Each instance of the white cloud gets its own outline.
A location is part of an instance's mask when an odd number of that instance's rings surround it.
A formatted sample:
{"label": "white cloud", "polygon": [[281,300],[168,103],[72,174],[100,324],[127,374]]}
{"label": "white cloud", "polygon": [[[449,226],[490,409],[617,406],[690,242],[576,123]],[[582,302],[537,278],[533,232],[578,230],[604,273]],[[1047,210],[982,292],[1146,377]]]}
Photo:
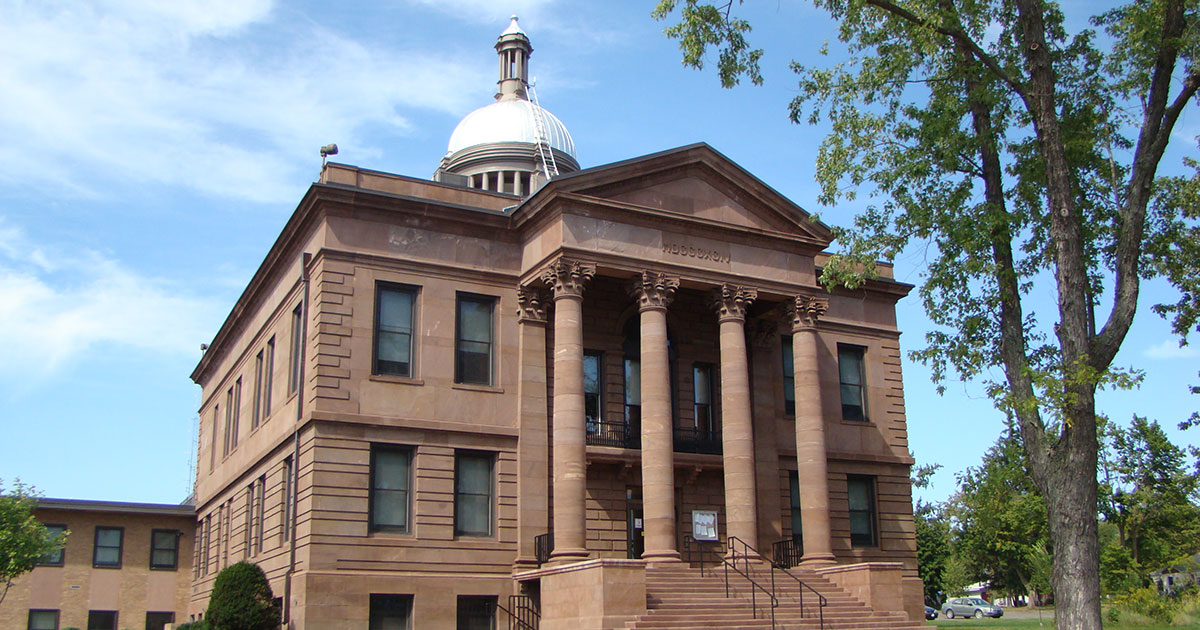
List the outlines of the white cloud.
{"label": "white cloud", "polygon": [[163,280],[144,276],[99,253],[34,243],[20,230],[0,222],[0,318],[0,347],[4,347],[4,361],[0,361],[0,373],[25,377],[46,376],[95,347],[108,344],[166,354],[197,353],[199,340],[207,339],[221,309],[216,302],[184,293]]}
{"label": "white cloud", "polygon": [[1149,358],[1156,359],[1172,359],[1200,357],[1200,346],[1195,345],[1179,346],[1178,340],[1174,339],[1168,339],[1149,347],[1144,351],[1144,355]]}
{"label": "white cloud", "polygon": [[476,86],[487,84],[486,68],[415,51],[362,44],[303,19],[284,19],[268,0],[173,0],[169,2],[139,2],[134,0],[34,2],[0,0],[0,95],[0,183],[37,187],[41,193],[57,196],[95,196],[116,182],[180,185],[208,194],[270,203],[294,199],[293,181],[316,168],[315,148],[332,140],[365,156],[380,153],[382,143],[411,127],[404,111],[418,108],[461,113]]}

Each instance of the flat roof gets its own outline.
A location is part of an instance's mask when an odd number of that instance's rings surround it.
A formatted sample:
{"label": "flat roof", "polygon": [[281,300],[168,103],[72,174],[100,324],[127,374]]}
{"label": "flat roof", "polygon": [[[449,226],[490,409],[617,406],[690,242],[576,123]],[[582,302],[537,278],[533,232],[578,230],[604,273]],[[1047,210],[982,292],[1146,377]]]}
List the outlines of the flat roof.
{"label": "flat roof", "polygon": [[195,506],[189,503],[179,504],[168,504],[125,502],[52,498],[38,498],[36,508],[41,509],[49,509],[83,511],[166,515],[191,517],[195,515]]}

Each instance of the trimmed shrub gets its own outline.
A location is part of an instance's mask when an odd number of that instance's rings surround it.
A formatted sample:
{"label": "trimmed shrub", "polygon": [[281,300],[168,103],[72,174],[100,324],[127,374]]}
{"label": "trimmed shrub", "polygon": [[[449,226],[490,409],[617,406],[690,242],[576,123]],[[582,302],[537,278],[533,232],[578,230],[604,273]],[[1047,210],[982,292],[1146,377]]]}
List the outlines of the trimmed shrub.
{"label": "trimmed shrub", "polygon": [[274,601],[272,590],[262,569],[253,563],[242,561],[227,567],[220,572],[215,580],[205,620],[213,630],[276,630],[280,624],[280,611]]}
{"label": "trimmed shrub", "polygon": [[188,622],[177,625],[175,630],[210,630],[210,626],[206,620],[197,620],[199,621]]}

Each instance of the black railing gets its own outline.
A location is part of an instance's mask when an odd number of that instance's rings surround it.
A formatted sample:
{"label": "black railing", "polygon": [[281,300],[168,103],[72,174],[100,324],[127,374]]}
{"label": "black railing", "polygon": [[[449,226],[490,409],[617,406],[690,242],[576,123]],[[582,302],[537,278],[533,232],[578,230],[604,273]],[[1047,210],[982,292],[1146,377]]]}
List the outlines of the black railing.
{"label": "black railing", "polygon": [[692,427],[675,427],[674,432],[674,452],[706,454],[722,454],[722,441],[721,432],[707,429]]}
{"label": "black railing", "polygon": [[824,609],[827,604],[827,599],[812,587],[801,580],[785,568],[772,562],[772,578],[773,592],[775,580],[774,575],[776,571],[781,572],[795,582],[796,582],[799,588],[799,600],[801,611],[801,616],[805,617],[805,592],[810,591],[817,599],[817,615],[820,621],[820,628],[823,630],[824,626],[824,619],[823,617]]}
{"label": "black railing", "polygon": [[540,622],[540,615],[534,599],[528,595],[515,594],[509,596],[507,607],[498,603],[495,606],[506,614],[508,630],[538,630]]}
{"label": "black railing", "polygon": [[802,540],[795,538],[788,538],[772,544],[772,559],[774,566],[784,569],[795,567],[800,563],[803,553],[803,549]]}
{"label": "black railing", "polygon": [[699,567],[702,578],[705,574],[706,554],[711,558],[708,564],[714,567],[722,563],[719,551],[722,547],[719,541],[697,541],[689,534],[685,534],[683,538],[684,552],[684,561],[690,567]]}
{"label": "black railing", "polygon": [[775,629],[775,610],[780,602],[774,593],[773,574],[771,588],[766,587],[753,578],[750,563],[753,558],[756,562],[760,555],[755,550],[743,541],[736,537],[730,535],[727,546],[727,554],[722,557],[725,579],[726,597],[729,597],[729,569],[742,576],[750,585],[750,590],[752,609],[752,617],[757,620],[757,592],[762,591],[769,599],[770,605],[771,627]]}
{"label": "black railing", "polygon": [[534,549],[536,561],[539,568],[549,560],[553,547],[554,541],[552,532],[534,536]]}
{"label": "black railing", "polygon": [[591,445],[630,449],[639,449],[641,445],[640,426],[640,418],[635,417],[627,421],[612,422],[596,419],[587,419],[586,424],[587,433],[586,438],[586,444]]}

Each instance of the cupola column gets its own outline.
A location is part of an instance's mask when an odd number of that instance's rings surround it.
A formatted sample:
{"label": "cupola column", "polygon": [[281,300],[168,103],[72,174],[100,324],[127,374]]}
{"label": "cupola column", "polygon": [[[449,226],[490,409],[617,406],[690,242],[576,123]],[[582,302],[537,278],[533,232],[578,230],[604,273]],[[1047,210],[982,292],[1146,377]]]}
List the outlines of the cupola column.
{"label": "cupola column", "polygon": [[554,342],[553,433],[552,437],[553,459],[553,495],[554,547],[550,560],[558,562],[570,562],[585,559],[588,555],[585,544],[585,503],[587,474],[585,432],[585,401],[583,380],[582,307],[584,286],[595,275],[595,265],[559,257],[542,271],[541,278],[552,289],[554,301]]}
{"label": "cupola column", "polygon": [[[736,537],[751,547],[758,548],[754,447],[745,323],[747,309],[757,297],[757,290],[732,284],[725,284],[713,292],[712,303],[718,315],[719,328],[723,463],[725,487],[725,514],[727,535]],[[734,549],[741,552],[740,546]]]}
{"label": "cupola column", "polygon": [[679,279],[655,272],[646,271],[634,280],[630,291],[638,302],[640,315],[641,425],[642,460],[642,484],[645,544],[642,558],[650,562],[680,561],[676,543],[675,488],[673,455],[674,449],[667,325],[667,309],[679,285]]}
{"label": "cupola column", "polygon": [[528,81],[528,59],[532,52],[531,42],[519,25],[517,16],[513,15],[509,26],[499,37],[496,46],[499,58],[499,74],[497,100],[528,99],[526,88]]}
{"label": "cupola column", "polygon": [[826,444],[819,371],[817,320],[828,310],[828,300],[821,296],[796,296],[792,310],[793,354],[795,401],[795,428],[798,472],[803,530],[802,537],[804,552],[801,563],[806,566],[824,566],[834,564],[829,513],[829,499]]}

